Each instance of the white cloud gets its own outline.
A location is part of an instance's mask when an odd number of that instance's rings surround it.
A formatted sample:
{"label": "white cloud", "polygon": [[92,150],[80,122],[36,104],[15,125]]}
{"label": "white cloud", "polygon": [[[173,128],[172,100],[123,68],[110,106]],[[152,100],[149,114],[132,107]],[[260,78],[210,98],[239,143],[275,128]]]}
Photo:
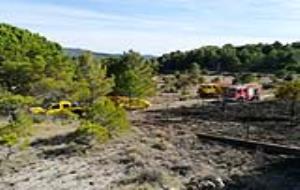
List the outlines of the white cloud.
{"label": "white cloud", "polygon": [[163,17],[155,16],[147,16],[141,15],[140,17],[134,16],[128,16],[120,14],[115,14],[103,12],[99,12],[90,10],[74,8],[65,7],[53,5],[38,4],[30,5],[21,3],[15,4],[4,4],[0,8],[0,15],[3,20],[7,20],[16,22],[21,24],[40,25],[55,25],[63,27],[70,26],[77,26],[80,24],[87,24],[81,27],[91,27],[96,25],[98,26],[102,24],[106,25],[107,24],[111,26],[116,25],[120,26],[125,25],[129,28],[133,26],[149,29],[153,29],[158,28],[167,27],[171,29],[174,28],[178,30],[184,29],[182,30],[184,31],[194,27],[189,23],[183,19],[174,20]]}

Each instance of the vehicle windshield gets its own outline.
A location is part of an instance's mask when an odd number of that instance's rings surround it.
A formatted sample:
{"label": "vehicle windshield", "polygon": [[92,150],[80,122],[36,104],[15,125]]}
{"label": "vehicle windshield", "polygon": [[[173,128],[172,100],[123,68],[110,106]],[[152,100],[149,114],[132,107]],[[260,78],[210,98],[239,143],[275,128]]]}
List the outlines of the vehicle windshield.
{"label": "vehicle windshield", "polygon": [[63,104],[63,108],[68,108],[72,105],[69,104]]}
{"label": "vehicle windshield", "polygon": [[202,87],[205,89],[210,89],[215,87],[211,85],[210,85],[203,85]]}
{"label": "vehicle windshield", "polygon": [[54,104],[49,108],[52,109],[59,109],[59,104]]}

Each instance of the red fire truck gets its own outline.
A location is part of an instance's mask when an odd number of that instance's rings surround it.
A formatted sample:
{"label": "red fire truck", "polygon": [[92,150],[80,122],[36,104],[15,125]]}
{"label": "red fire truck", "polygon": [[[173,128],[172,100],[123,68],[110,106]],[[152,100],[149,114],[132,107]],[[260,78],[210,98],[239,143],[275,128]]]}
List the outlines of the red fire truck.
{"label": "red fire truck", "polygon": [[261,85],[257,84],[254,84],[250,83],[252,84],[237,85],[233,85],[227,88],[226,92],[225,90],[224,99],[226,101],[251,101],[260,100],[262,89]]}

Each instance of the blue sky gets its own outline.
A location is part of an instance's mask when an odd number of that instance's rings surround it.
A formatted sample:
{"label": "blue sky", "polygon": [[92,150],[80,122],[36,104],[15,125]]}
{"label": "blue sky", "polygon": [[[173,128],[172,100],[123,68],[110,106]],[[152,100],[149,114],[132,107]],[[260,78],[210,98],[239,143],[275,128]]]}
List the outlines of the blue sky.
{"label": "blue sky", "polygon": [[5,22],[40,33],[50,39],[58,42],[67,47],[79,47],[101,52],[118,53],[131,49],[144,53],[157,55],[178,49],[185,50],[196,48],[205,45],[222,45],[227,43],[240,44],[261,42],[265,43],[277,40],[285,43],[300,40],[300,0],[0,0],[0,22]]}

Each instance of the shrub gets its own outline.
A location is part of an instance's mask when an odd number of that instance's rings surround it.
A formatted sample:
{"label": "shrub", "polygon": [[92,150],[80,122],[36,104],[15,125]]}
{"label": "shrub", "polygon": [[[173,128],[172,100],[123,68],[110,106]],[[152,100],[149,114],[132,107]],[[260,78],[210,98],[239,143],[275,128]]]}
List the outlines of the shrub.
{"label": "shrub", "polygon": [[200,80],[198,79],[201,78],[201,69],[199,64],[197,63],[192,63],[188,73],[192,84],[198,84]]}
{"label": "shrub", "polygon": [[165,85],[161,86],[161,91],[165,93],[176,93],[177,92],[177,88],[173,85],[175,84],[166,83],[168,84],[163,84]]}
{"label": "shrub", "polygon": [[205,83],[205,78],[202,76],[201,75],[198,79],[198,83],[203,84],[201,83]]}
{"label": "shrub", "polygon": [[287,75],[287,71],[285,70],[280,70],[275,72],[275,76],[280,79],[282,79]]}
{"label": "shrub", "polygon": [[12,146],[18,143],[18,136],[15,132],[11,132],[9,133],[5,133],[0,135],[0,144],[3,145]]}
{"label": "shrub", "polygon": [[8,115],[10,111],[14,110],[18,108],[25,108],[26,106],[34,104],[36,100],[32,97],[28,96],[16,95],[14,95],[8,92],[2,92],[0,95],[0,114]]}
{"label": "shrub", "polygon": [[255,74],[245,74],[241,75],[236,76],[236,78],[235,78],[233,83],[237,84],[238,83],[244,84],[248,83],[257,82],[258,80]]}
{"label": "shrub", "polygon": [[175,93],[177,92],[177,88],[175,86],[176,82],[175,78],[171,77],[165,77],[163,78],[164,84],[160,87],[162,92],[167,93]]}
{"label": "shrub", "polygon": [[292,121],[296,115],[297,102],[300,101],[300,80],[296,80],[294,81],[287,81],[283,83],[276,89],[275,94],[276,98],[290,103],[289,108],[289,109],[291,120]]}
{"label": "shrub", "polygon": [[210,72],[206,69],[202,69],[202,74],[204,75],[208,75],[209,73]]}
{"label": "shrub", "polygon": [[80,138],[81,137],[90,137],[94,138],[99,142],[106,142],[109,138],[109,134],[108,129],[98,124],[93,123],[88,121],[84,121],[86,122],[82,122],[80,127],[77,129],[76,134],[77,134],[76,136]]}
{"label": "shrub", "polygon": [[275,94],[278,99],[290,101],[299,101],[300,99],[300,80],[294,80],[296,81],[291,81],[282,83],[276,90]]}
{"label": "shrub", "polygon": [[293,81],[295,77],[294,76],[293,74],[287,74],[284,78],[285,81]]}
{"label": "shrub", "polygon": [[126,116],[126,111],[122,108],[118,106],[115,105],[110,99],[103,97],[99,99],[87,110],[86,120],[87,119],[93,123],[97,124],[106,128],[109,132],[110,136],[118,133],[123,132],[129,129],[129,123]]}
{"label": "shrub", "polygon": [[0,126],[0,144],[3,145],[12,146],[18,144],[23,144],[28,141],[27,139],[31,134],[33,130],[32,126],[33,122],[31,117],[26,113],[22,111],[21,111],[16,114],[16,118],[10,121],[10,123],[6,125],[2,126]]}

